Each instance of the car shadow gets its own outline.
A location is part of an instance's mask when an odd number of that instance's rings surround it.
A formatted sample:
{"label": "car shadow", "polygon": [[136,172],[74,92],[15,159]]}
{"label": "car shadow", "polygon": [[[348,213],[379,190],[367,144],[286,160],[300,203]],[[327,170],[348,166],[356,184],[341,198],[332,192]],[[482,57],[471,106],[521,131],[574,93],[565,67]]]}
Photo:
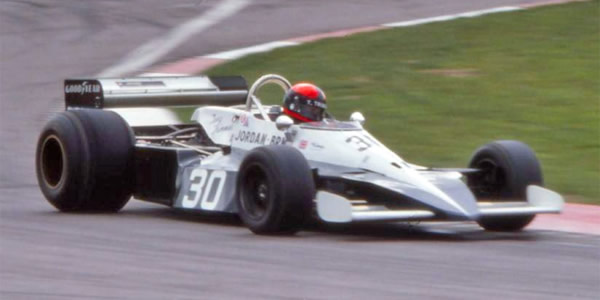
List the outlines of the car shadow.
{"label": "car shadow", "polygon": [[346,224],[342,225],[336,224],[322,224],[318,222],[307,227],[308,232],[327,234],[348,242],[396,241],[451,242],[511,241],[533,241],[542,239],[544,235],[540,235],[540,231],[500,232],[494,232],[486,231],[482,229],[474,223],[472,224],[463,222],[459,223],[418,223],[420,224],[398,223]]}
{"label": "car shadow", "polygon": [[[465,222],[409,223],[383,223],[349,224],[329,224],[313,219],[304,226],[301,231],[294,235],[285,238],[305,238],[309,239],[316,238],[336,239],[342,241],[352,242],[397,241],[473,242],[484,241],[534,241],[546,238],[543,232],[535,230],[526,230],[519,232],[492,232],[483,230],[474,223]],[[159,218],[177,221],[236,227],[243,228],[249,236],[253,235],[244,225],[237,215],[224,213],[217,213],[157,207],[125,209],[118,214],[133,216]],[[273,238],[281,238],[280,235]]]}
{"label": "car shadow", "polygon": [[217,225],[243,227],[243,224],[237,215],[228,213],[199,211],[191,211],[183,209],[177,209],[158,206],[160,207],[144,208],[126,209],[118,213],[121,215],[128,215],[142,217],[162,218],[175,221],[199,223]]}

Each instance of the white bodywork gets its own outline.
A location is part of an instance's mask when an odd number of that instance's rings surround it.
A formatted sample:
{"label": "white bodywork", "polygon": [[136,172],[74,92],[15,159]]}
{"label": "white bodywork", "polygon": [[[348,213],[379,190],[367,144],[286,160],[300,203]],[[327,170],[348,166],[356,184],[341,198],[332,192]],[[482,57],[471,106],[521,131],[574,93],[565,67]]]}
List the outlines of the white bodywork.
{"label": "white bodywork", "polygon": [[[236,151],[248,151],[257,147],[274,144],[286,144],[299,150],[311,164],[331,164],[357,170],[365,170],[364,174],[356,173],[341,176],[349,180],[364,181],[416,199],[422,199],[423,203],[440,209],[457,218],[475,220],[482,216],[519,215],[541,213],[558,213],[562,208],[563,200],[561,196],[549,190],[535,186],[529,186],[527,193],[528,202],[484,203],[477,203],[474,197],[461,181],[462,174],[452,171],[434,172],[422,167],[406,163],[403,159],[390,150],[361,127],[365,117],[356,115],[351,122],[325,121],[315,124],[297,124],[278,130],[276,122],[271,120],[278,116],[266,114],[272,107],[263,107],[258,99],[253,96],[257,88],[255,84],[250,91],[246,107],[201,107],[196,110],[192,119],[201,124],[208,136],[215,144],[229,146]],[[423,209],[391,210],[382,206],[369,205],[365,202],[358,205],[343,197],[326,191],[319,191],[316,197],[317,211],[322,220],[333,222],[421,220],[435,217],[435,212]],[[275,80],[284,88],[290,84],[274,75],[269,75],[257,80],[263,84]],[[443,186],[450,183],[454,186],[443,190]]]}

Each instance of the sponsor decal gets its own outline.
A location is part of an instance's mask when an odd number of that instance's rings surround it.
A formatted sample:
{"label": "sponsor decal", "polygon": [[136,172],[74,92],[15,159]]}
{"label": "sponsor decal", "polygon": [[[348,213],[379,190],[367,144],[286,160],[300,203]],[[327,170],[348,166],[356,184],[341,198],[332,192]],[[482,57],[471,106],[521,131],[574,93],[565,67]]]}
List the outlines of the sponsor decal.
{"label": "sponsor decal", "polygon": [[308,141],[306,140],[301,140],[299,144],[299,148],[302,149],[306,149],[307,145],[308,145]]}
{"label": "sponsor decal", "polygon": [[164,82],[160,81],[117,81],[116,84],[120,87],[140,87],[159,86],[165,86]]}
{"label": "sponsor decal", "polygon": [[265,133],[255,132],[253,131],[241,130],[233,137],[233,141],[263,145],[284,144],[286,140],[284,136],[274,135],[269,135]]}
{"label": "sponsor decal", "polygon": [[248,127],[248,122],[249,124],[248,117],[246,114],[242,114],[240,117],[240,122],[243,126]]}
{"label": "sponsor decal", "polygon": [[82,95],[90,93],[98,93],[102,90],[100,84],[89,84],[88,81],[83,81],[82,83],[78,84],[69,84],[65,86],[65,93],[68,94],[78,94]]}
{"label": "sponsor decal", "polygon": [[212,125],[214,129],[213,128],[212,134],[215,134],[227,131],[231,131],[233,127],[233,124],[223,124],[223,118],[224,117],[220,116],[213,115],[213,119],[210,123],[210,125]]}
{"label": "sponsor decal", "polygon": [[315,106],[320,108],[325,109],[327,108],[326,104],[320,101],[318,101],[309,99],[306,101],[308,105]]}
{"label": "sponsor decal", "polygon": [[243,126],[248,127],[248,118],[246,114],[241,114],[243,115],[235,115],[232,120],[233,124],[234,123],[239,121]]}
{"label": "sponsor decal", "polygon": [[312,148],[314,148],[316,150],[322,150],[326,147],[322,145],[314,142],[310,142],[312,143],[310,144]]}
{"label": "sponsor decal", "polygon": [[314,142],[310,142],[306,140],[300,140],[299,145],[298,143],[298,148],[302,150],[309,148],[312,150],[317,151],[323,150],[326,147],[322,145]]}

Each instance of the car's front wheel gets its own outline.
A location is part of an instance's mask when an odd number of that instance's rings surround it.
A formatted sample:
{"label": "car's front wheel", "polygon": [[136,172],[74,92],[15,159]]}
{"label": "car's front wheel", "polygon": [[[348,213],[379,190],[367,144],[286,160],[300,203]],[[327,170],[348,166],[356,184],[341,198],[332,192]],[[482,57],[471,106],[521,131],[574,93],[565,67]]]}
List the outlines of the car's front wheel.
{"label": "car's front wheel", "polygon": [[238,177],[237,188],[237,197],[238,214],[247,227],[256,234],[274,234],[293,233],[299,230],[310,215],[315,194],[315,186],[310,168],[304,156],[295,148],[284,146],[267,146],[254,149],[248,154],[242,163]]}
{"label": "car's front wheel", "polygon": [[[528,185],[543,185],[542,171],[538,160],[532,149],[522,142],[505,140],[507,141],[496,141],[485,145],[476,150],[471,159],[469,167],[482,170],[468,177],[468,185],[478,200],[491,201],[526,201],[526,190]],[[536,215],[525,215],[523,216],[507,216],[483,217],[478,221],[479,225],[487,230],[498,231],[515,231],[520,230],[529,224]]]}

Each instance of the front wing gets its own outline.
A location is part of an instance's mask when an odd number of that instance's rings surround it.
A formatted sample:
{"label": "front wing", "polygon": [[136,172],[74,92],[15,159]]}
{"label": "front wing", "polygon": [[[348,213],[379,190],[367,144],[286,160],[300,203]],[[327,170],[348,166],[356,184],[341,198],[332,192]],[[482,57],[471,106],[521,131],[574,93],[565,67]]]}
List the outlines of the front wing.
{"label": "front wing", "polygon": [[[316,196],[317,212],[320,218],[328,222],[338,223],[361,222],[382,222],[403,221],[426,220],[436,219],[436,212],[426,209],[389,209],[388,207],[380,205],[369,205],[363,201],[352,201],[339,195],[325,191],[319,191]],[[527,187],[527,202],[478,202],[479,214],[471,219],[476,221],[478,218],[490,216],[506,216],[529,215],[544,213],[559,213],[562,209],[564,202],[563,198],[557,193],[547,189],[533,185]]]}

